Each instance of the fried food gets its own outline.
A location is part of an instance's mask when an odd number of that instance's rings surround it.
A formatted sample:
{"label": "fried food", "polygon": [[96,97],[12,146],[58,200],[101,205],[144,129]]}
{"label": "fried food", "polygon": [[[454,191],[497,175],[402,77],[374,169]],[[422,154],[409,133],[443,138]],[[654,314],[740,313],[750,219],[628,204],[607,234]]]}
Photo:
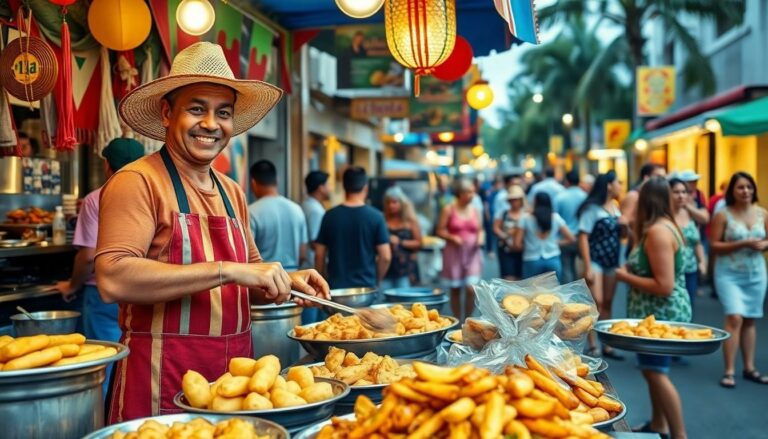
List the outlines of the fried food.
{"label": "fried food", "polygon": [[515,317],[519,316],[523,313],[530,307],[531,303],[526,297],[519,295],[514,294],[510,294],[505,297],[502,301],[502,307],[511,315]]}
{"label": "fried food", "polygon": [[93,344],[85,344],[85,336],[78,333],[59,335],[39,335],[14,338],[7,336],[0,337],[0,364],[3,364],[2,370],[7,371],[74,364],[106,358],[117,354],[117,349]]}
{"label": "fried food", "polygon": [[188,370],[182,378],[182,388],[187,400],[192,407],[199,408],[204,408],[209,406],[213,397],[208,381],[200,373],[190,370]]}
{"label": "fried food", "polygon": [[562,300],[556,295],[548,293],[542,293],[544,294],[539,294],[533,298],[533,304],[546,311],[549,312],[554,304],[558,303],[562,303]]}
{"label": "fried food", "polygon": [[6,223],[15,224],[51,224],[54,216],[54,212],[45,210],[38,207],[32,207],[26,210],[21,208],[10,211],[6,214]]}
{"label": "fried food", "polygon": [[343,381],[352,386],[359,386],[379,384],[388,384],[406,378],[412,378],[416,376],[411,364],[400,365],[396,360],[388,356],[380,356],[374,353],[368,352],[361,358],[342,349],[330,347],[323,366],[313,366],[308,369],[314,377],[334,378]]}
{"label": "fried food", "polygon": [[441,316],[434,310],[428,310],[424,304],[414,302],[408,310],[402,305],[398,304],[386,309],[392,314],[396,322],[394,332],[374,332],[364,327],[357,316],[343,316],[337,313],[315,326],[295,326],[294,331],[295,336],[302,339],[325,340],[353,340],[392,337],[422,333],[436,330],[450,326],[453,322],[452,320]]}
{"label": "fried food", "polygon": [[615,323],[609,328],[609,332],[621,335],[648,338],[671,339],[694,340],[705,340],[715,338],[712,330],[708,328],[697,329],[687,328],[657,322],[654,315],[649,315],[637,324],[633,325],[625,321],[620,321]]}
{"label": "fried food", "polygon": [[[413,367],[417,372],[416,379],[406,379],[391,385],[384,391],[384,398],[380,407],[375,407],[368,397],[360,396],[354,405],[355,420],[335,418],[318,433],[317,439],[366,438],[403,438],[496,439],[504,437],[549,439],[563,437],[576,438],[607,439],[607,436],[583,422],[593,420],[586,412],[581,413],[580,423],[572,422],[569,412],[553,397],[539,390],[531,389],[541,394],[541,399],[531,396],[519,397],[510,393],[507,388],[513,376],[529,378],[524,372],[514,368],[508,368],[503,375],[493,376],[489,371],[469,365],[450,368],[416,362]],[[476,386],[478,380],[494,385]],[[471,385],[474,390],[466,392]]]}
{"label": "fried food", "polygon": [[269,439],[269,436],[262,436],[258,435],[253,424],[242,419],[234,418],[213,424],[202,418],[197,418],[187,423],[175,422],[170,426],[151,420],[146,421],[134,432],[125,433],[121,429],[112,434],[108,439],[126,439],[165,438],[170,439],[193,438],[199,439],[204,438],[220,439],[229,438],[256,439]]}
{"label": "fried food", "polygon": [[467,318],[465,322],[462,326],[461,337],[464,343],[477,350],[480,350],[489,342],[500,337],[497,327],[491,323],[471,318]]}

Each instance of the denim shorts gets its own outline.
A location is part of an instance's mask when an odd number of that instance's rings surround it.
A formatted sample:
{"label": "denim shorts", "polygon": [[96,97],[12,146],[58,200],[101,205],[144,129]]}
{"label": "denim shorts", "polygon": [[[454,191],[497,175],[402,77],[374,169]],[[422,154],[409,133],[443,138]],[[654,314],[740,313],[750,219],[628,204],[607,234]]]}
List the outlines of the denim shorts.
{"label": "denim shorts", "polygon": [[593,261],[591,261],[591,267],[593,272],[597,274],[614,275],[617,267],[607,268],[603,267],[599,264]]}
{"label": "denim shorts", "polygon": [[637,365],[639,369],[652,371],[661,373],[668,374],[670,370],[672,360],[671,356],[641,354],[637,354]]}

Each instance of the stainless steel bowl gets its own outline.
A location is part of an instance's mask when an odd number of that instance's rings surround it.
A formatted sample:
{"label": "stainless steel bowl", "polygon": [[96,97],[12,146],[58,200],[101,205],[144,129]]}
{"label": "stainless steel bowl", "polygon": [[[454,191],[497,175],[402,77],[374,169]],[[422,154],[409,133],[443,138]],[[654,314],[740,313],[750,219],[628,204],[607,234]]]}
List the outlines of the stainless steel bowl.
{"label": "stainless steel bowl", "polygon": [[88,340],[87,343],[115,347],[119,352],[112,357],[86,362],[55,367],[48,367],[11,371],[0,371],[0,425],[2,429],[1,437],[8,438],[40,439],[56,437],[65,438],[78,438],[104,426],[104,398],[102,384],[105,378],[106,365],[126,357],[130,350],[122,344],[100,341]]}
{"label": "stainless steel bowl", "polygon": [[439,288],[417,287],[411,287],[409,288],[396,288],[384,290],[383,293],[385,301],[395,303],[408,303],[430,301],[437,300],[447,295]]}
{"label": "stainless steel bowl", "polygon": [[442,314],[446,314],[448,310],[445,309],[450,302],[450,298],[444,295],[442,296],[437,296],[425,298],[422,300],[411,302],[390,302],[372,305],[371,308],[387,308],[396,305],[401,305],[409,309],[414,303],[421,303],[425,305],[428,310],[434,309],[438,311]]}
{"label": "stainless steel bowl", "polygon": [[28,336],[42,334],[46,334],[50,335],[57,334],[66,334],[75,333],[77,321],[81,314],[75,311],[41,311],[30,313],[34,320],[30,320],[25,314],[16,314],[9,317],[12,321],[15,334],[18,336]]}
{"label": "stainless steel bowl", "polygon": [[593,327],[600,341],[613,347],[629,351],[655,355],[704,355],[717,351],[722,343],[730,337],[729,333],[724,330],[704,325],[688,323],[664,321],[657,322],[692,329],[711,329],[714,337],[710,339],[695,340],[662,339],[614,334],[608,330],[615,322],[625,321],[635,326],[642,319],[613,319],[600,321]]}
{"label": "stainless steel bowl", "polygon": [[223,421],[234,418],[239,418],[254,425],[258,435],[268,436],[271,439],[289,439],[290,435],[283,427],[273,422],[254,417],[246,416],[221,415],[201,414],[192,414],[185,413],[179,414],[167,415],[143,418],[108,426],[92,433],[84,437],[84,439],[105,439],[109,438],[118,431],[125,433],[134,432],[146,421],[153,421],[170,426],[176,422],[180,422],[185,423],[190,422],[197,418],[203,418],[214,424]]}
{"label": "stainless steel bowl", "polygon": [[[416,334],[380,338],[356,340],[309,340],[296,337],[295,330],[288,331],[288,337],[299,342],[309,354],[318,360],[324,358],[331,346],[337,347],[362,357],[366,352],[374,352],[380,355],[388,355],[392,357],[411,358],[418,358],[433,355],[443,339],[446,332],[457,327],[460,323],[455,317],[442,316],[451,320],[451,325],[432,331]],[[317,325],[323,322],[318,322],[304,327],[308,327]]]}
{"label": "stainless steel bowl", "polygon": [[286,428],[289,432],[293,433],[301,430],[312,424],[329,418],[333,415],[336,404],[350,393],[350,388],[347,384],[339,380],[323,378],[314,378],[318,382],[327,382],[331,384],[335,396],[329,399],[301,406],[264,410],[246,410],[234,412],[218,412],[213,410],[196,408],[189,405],[182,391],[174,397],[174,404],[186,412],[193,413],[230,416],[237,415],[256,416],[276,423]]}
{"label": "stainless steel bowl", "polygon": [[[349,306],[353,308],[369,307],[375,300],[377,295],[377,290],[372,288],[347,288],[345,289],[336,289],[330,290],[331,300],[340,304]],[[327,307],[323,307],[323,310],[330,315],[341,312],[338,310]]]}

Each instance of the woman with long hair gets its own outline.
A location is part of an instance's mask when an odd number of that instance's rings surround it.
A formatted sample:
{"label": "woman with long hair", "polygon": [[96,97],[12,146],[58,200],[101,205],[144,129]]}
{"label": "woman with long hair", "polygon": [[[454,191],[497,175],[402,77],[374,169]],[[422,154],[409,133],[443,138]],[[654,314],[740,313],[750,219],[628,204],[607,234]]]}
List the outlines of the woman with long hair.
{"label": "woman with long hair", "polygon": [[498,240],[498,256],[500,272],[501,277],[508,280],[517,280],[521,278],[522,274],[522,248],[515,245],[515,233],[520,227],[521,221],[524,215],[525,197],[525,193],[520,186],[515,185],[510,187],[507,193],[507,200],[509,203],[509,208],[497,213],[493,226],[493,231]]}
{"label": "woman with long hair", "polygon": [[707,266],[704,250],[698,225],[692,218],[686,206],[690,203],[690,194],[688,190],[688,185],[683,181],[677,178],[671,178],[669,182],[672,198],[672,205],[675,221],[680,228],[686,244],[684,250],[684,263],[685,283],[692,309],[698,289],[699,279],[699,275],[705,275]]}
{"label": "woman with long hair", "polygon": [[524,217],[521,222],[521,227],[517,229],[515,239],[516,247],[523,247],[523,278],[527,278],[555,270],[558,278],[562,278],[562,267],[560,257],[561,252],[560,247],[576,241],[561,216],[553,211],[551,198],[547,193],[539,192],[534,197],[533,213]]}
{"label": "woman with long hair", "polygon": [[[610,319],[616,284],[615,270],[619,265],[622,231],[621,214],[616,202],[621,193],[621,182],[613,170],[599,175],[586,199],[577,212],[579,220],[579,252],[585,267],[583,276],[588,284],[600,314],[600,319]],[[595,357],[600,355],[595,334],[590,332],[588,354]],[[614,351],[611,347],[604,346],[601,355],[622,361],[623,356]]]}
{"label": "woman with long hair", "polygon": [[[674,218],[669,184],[662,177],[652,177],[640,188],[637,211],[634,224],[637,241],[628,258],[626,267],[615,270],[618,280],[627,283],[630,288],[626,314],[631,318],[643,318],[652,314],[659,320],[679,322],[689,322],[691,318],[691,304],[685,287],[684,264],[684,238]],[[652,409],[652,420],[644,426],[643,430],[669,435],[675,439],[685,439],[686,435],[681,398],[668,375],[672,359],[668,356],[637,354],[638,364],[648,385]]]}
{"label": "woman with long hair", "polygon": [[387,272],[380,285],[382,289],[399,288],[409,288],[416,279],[417,271],[416,255],[421,246],[421,232],[413,205],[400,187],[392,186],[385,193],[383,203],[385,217],[390,236],[390,243],[392,250],[392,259]]}
{"label": "woman with long hair", "polygon": [[[454,315],[461,319],[472,315],[474,308],[474,294],[472,285],[479,282],[482,271],[482,261],[481,248],[484,242],[484,234],[480,212],[471,204],[475,193],[474,185],[468,180],[461,179],[456,182],[455,192],[456,200],[443,208],[438,222],[437,231],[438,236],[446,240],[446,244],[443,250],[443,266],[442,277],[445,284],[451,291],[451,304]],[[466,311],[462,317],[462,308]],[[464,288],[465,294],[461,295]]]}
{"label": "woman with long hair", "polygon": [[737,172],[732,177],[725,193],[726,207],[716,214],[711,229],[711,251],[716,255],[713,277],[717,294],[723,306],[725,314],[725,328],[732,336],[724,342],[723,350],[725,369],[720,385],[727,388],[735,388],[735,359],[737,350],[741,347],[744,368],[742,374],[744,379],[763,384],[768,384],[768,376],[760,374],[754,363],[756,339],[755,319],[762,318],[768,280],[763,254],[768,248],[766,233],[768,229],[768,213],[756,204],[758,200],[756,183],[752,176],[744,172]]}

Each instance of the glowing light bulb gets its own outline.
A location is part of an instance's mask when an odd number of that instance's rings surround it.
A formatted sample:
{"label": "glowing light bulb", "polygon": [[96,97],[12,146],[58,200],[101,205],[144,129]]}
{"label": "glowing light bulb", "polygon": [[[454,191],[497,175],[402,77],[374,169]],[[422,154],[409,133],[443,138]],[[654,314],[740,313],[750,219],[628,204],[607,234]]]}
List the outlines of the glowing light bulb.
{"label": "glowing light bulb", "polygon": [[204,34],[210,30],[214,23],[215,19],[215,12],[213,7],[208,0],[182,0],[176,11],[176,19],[179,26],[184,32],[190,35],[196,36]]}

